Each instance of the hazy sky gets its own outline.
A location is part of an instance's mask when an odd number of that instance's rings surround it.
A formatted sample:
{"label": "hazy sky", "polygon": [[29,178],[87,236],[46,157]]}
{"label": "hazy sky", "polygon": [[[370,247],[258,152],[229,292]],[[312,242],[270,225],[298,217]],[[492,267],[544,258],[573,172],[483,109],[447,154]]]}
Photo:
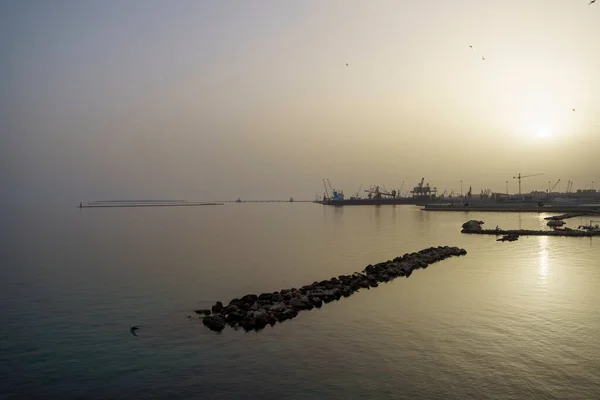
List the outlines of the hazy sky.
{"label": "hazy sky", "polygon": [[523,191],[546,188],[549,180],[575,181],[575,188],[600,186],[600,4],[589,5],[587,0],[550,0],[310,1],[151,1],[50,1],[4,0],[0,6],[0,183],[3,199],[70,202],[122,198],[164,198],[202,200],[246,198],[311,198],[323,192],[321,178],[326,177],[348,194],[357,190],[360,184],[412,188],[423,176],[433,187],[458,191],[462,180],[477,192],[484,187],[503,192],[508,179],[511,191],[518,191],[514,174],[546,174],[523,181]]}

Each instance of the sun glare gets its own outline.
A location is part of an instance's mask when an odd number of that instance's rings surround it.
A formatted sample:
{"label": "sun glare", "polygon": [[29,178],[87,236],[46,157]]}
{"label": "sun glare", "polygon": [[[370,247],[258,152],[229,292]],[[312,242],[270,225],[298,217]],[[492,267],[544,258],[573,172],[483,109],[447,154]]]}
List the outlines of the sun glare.
{"label": "sun glare", "polygon": [[551,129],[547,127],[540,127],[536,130],[535,134],[537,138],[544,139],[548,139],[552,137],[553,136],[552,133]]}

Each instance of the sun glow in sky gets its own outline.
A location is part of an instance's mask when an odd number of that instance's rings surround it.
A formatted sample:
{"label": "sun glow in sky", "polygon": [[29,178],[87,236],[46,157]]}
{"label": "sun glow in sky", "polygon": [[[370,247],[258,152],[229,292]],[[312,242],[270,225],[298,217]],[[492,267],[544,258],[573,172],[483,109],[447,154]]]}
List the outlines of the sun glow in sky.
{"label": "sun glow in sky", "polygon": [[472,0],[393,1],[329,0],[239,2],[234,0],[178,2],[134,0],[125,2],[61,0],[53,3],[6,1],[0,5],[0,50],[4,59],[0,75],[0,182],[5,198],[54,198],[61,201],[101,198],[182,198],[186,199],[287,198],[312,198],[321,191],[321,179],[328,176],[334,185],[350,192],[361,184],[399,187],[402,181],[415,185],[422,177],[441,190],[459,191],[461,180],[477,192],[485,187],[504,193],[506,180],[517,174],[545,173],[545,177],[528,179],[528,189],[543,188],[549,178],[576,181],[574,188],[586,188],[600,170],[600,44],[600,4],[585,1],[539,0],[476,1]]}

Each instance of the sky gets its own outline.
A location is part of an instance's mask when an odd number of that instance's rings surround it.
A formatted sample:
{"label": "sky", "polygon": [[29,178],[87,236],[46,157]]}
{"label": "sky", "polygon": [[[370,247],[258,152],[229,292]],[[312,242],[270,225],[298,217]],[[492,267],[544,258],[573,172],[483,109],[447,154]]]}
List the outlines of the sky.
{"label": "sky", "polygon": [[68,202],[109,199],[174,199],[197,200],[273,199],[311,199],[323,193],[322,177],[349,194],[371,185],[410,189],[423,177],[433,188],[458,192],[461,185],[501,192],[519,190],[514,175],[544,174],[522,180],[523,191],[543,190],[560,178],[562,191],[570,179],[576,190],[600,185],[600,3],[589,5],[587,0],[417,0],[187,1],[128,0],[124,1],[56,1],[6,0],[0,4],[0,178],[2,201]]}

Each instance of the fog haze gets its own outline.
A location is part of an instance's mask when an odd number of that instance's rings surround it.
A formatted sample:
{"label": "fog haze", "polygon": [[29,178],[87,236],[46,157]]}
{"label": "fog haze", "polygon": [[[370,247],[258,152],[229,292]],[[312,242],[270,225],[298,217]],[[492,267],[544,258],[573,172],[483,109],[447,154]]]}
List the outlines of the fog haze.
{"label": "fog haze", "polygon": [[4,1],[0,7],[0,129],[0,179],[3,201],[38,201],[75,202],[98,199],[166,199],[207,200],[312,198],[323,191],[321,179],[328,176],[333,185],[351,194],[362,184],[413,187],[421,177],[440,190],[459,191],[461,180],[476,192],[484,188],[504,192],[507,179],[512,193],[517,191],[516,173],[545,175],[523,181],[523,190],[546,189],[549,181],[575,181],[574,189],[591,187],[600,169],[600,4],[565,0],[491,1],[460,0],[416,1],[130,1]]}

